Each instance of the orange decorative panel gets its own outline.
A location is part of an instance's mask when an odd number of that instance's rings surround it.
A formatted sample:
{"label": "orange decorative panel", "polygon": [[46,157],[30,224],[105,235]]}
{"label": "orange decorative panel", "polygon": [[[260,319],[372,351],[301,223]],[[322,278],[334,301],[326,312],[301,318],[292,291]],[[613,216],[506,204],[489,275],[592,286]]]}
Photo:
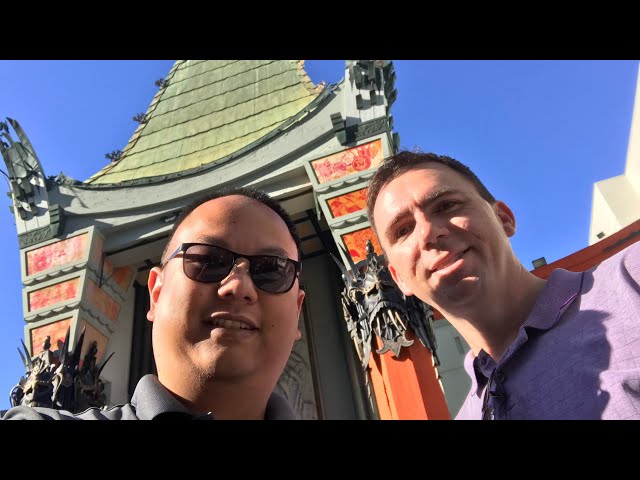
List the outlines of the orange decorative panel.
{"label": "orange decorative panel", "polygon": [[377,254],[382,254],[382,250],[376,237],[371,227],[366,228],[342,235],[341,237],[346,247],[354,262],[366,259],[366,243],[369,238],[372,242],[374,250]]}
{"label": "orange decorative panel", "polygon": [[344,215],[362,210],[366,208],[366,203],[367,187],[359,190],[335,197],[327,200],[327,204],[334,218],[337,218]]}
{"label": "orange decorative panel", "polygon": [[96,340],[97,344],[96,362],[98,365],[103,358],[107,345],[109,339],[97,329],[87,321],[83,319],[81,325],[78,335],[82,332],[82,328],[86,328],[83,343],[80,366],[82,366],[85,356],[88,352],[92,341]]}
{"label": "orange decorative panel", "polygon": [[314,170],[319,183],[323,183],[341,178],[379,165],[382,161],[383,157],[381,139],[376,141],[361,145],[333,155],[310,162]]}
{"label": "orange decorative panel", "polygon": [[131,278],[133,275],[133,270],[130,268],[125,266],[123,267],[118,267],[114,268],[112,264],[106,257],[102,266],[102,278],[105,280],[111,280],[117,284],[121,289],[125,291],[128,289]]}
{"label": "orange decorative panel", "polygon": [[117,319],[120,307],[119,303],[103,290],[99,288],[92,280],[88,280],[86,285],[87,291],[87,299],[90,304],[109,319],[115,322]]}
{"label": "orange decorative panel", "polygon": [[47,336],[50,336],[51,345],[50,350],[53,351],[62,349],[67,331],[73,318],[68,318],[31,330],[31,351],[33,352],[33,356],[37,355],[43,351],[43,345]]}
{"label": "orange decorative panel", "polygon": [[133,275],[133,270],[128,267],[118,267],[113,270],[113,273],[111,277],[116,284],[123,290],[125,291],[128,289],[131,279]]}
{"label": "orange decorative panel", "polygon": [[53,268],[58,267],[81,260],[85,255],[88,243],[88,234],[85,233],[39,248],[30,251],[26,253],[26,274],[30,275]]}
{"label": "orange decorative panel", "polygon": [[37,290],[28,293],[28,307],[29,311],[33,311],[58,303],[76,298],[78,293],[80,278],[75,278]]}

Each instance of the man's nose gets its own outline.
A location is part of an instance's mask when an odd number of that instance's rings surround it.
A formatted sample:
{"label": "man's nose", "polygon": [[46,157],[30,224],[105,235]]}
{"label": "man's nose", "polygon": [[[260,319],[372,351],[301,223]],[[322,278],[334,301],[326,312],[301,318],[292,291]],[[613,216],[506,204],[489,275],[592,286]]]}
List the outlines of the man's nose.
{"label": "man's nose", "polygon": [[416,229],[421,247],[428,249],[437,248],[438,242],[448,234],[449,230],[444,220],[430,218],[423,214],[418,214],[416,221]]}
{"label": "man's nose", "polygon": [[250,264],[248,259],[240,258],[235,261],[231,271],[220,283],[218,289],[218,293],[220,297],[225,298],[236,297],[243,298],[249,302],[253,302],[257,300],[257,293],[256,288],[250,275]]}

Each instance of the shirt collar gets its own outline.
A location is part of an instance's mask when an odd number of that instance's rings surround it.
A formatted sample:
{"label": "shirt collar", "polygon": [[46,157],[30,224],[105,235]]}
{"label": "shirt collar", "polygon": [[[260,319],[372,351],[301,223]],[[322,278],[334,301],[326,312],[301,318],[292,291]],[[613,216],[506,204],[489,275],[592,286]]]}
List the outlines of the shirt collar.
{"label": "shirt collar", "polygon": [[[174,414],[182,414],[177,416],[191,417],[194,419],[214,419],[211,413],[199,415],[194,415],[167,390],[159,381],[155,375],[150,374],[144,376],[137,385],[131,400],[131,404],[136,412],[136,416],[142,420],[150,420],[169,413]],[[285,398],[274,392],[268,400],[265,412],[265,420],[290,420],[298,418]]]}
{"label": "shirt collar", "polygon": [[294,420],[298,418],[292,408],[284,397],[275,392],[273,392],[270,397],[267,404],[265,414],[265,420]]}
{"label": "shirt collar", "polygon": [[545,287],[535,303],[533,308],[523,326],[534,328],[540,330],[548,330],[556,325],[562,315],[569,307],[577,297],[581,290],[584,274],[583,272],[573,272],[562,269],[556,269],[551,274],[546,283]]}
{"label": "shirt collar", "polygon": [[[526,320],[520,330],[514,343],[515,349],[510,347],[503,358],[503,362],[515,352],[509,350],[515,350],[525,343],[528,337],[524,329],[531,328],[544,331],[553,328],[564,313],[571,305],[581,291],[584,272],[572,272],[562,269],[557,269],[552,272]],[[471,350],[466,355],[464,361],[464,368],[471,379],[471,393],[479,396],[490,373],[496,366],[491,357],[482,349],[476,358]]]}
{"label": "shirt collar", "polygon": [[495,363],[491,357],[483,350],[480,351],[477,357],[472,354],[474,353],[470,350],[466,355],[464,361],[464,366],[465,370],[471,379],[471,384],[472,382],[470,393],[475,394],[479,396],[489,376],[491,371],[495,368]]}
{"label": "shirt collar", "polygon": [[190,415],[189,410],[172,395],[159,381],[155,375],[150,374],[144,376],[138,383],[131,400],[131,403],[136,412],[136,416],[141,420],[151,420],[162,414],[171,413],[176,413]]}

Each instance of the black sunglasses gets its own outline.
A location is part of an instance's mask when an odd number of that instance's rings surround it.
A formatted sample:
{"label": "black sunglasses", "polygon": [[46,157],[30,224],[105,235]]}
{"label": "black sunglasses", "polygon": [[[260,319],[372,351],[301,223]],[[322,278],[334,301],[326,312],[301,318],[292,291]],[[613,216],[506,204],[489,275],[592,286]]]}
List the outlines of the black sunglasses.
{"label": "black sunglasses", "polygon": [[237,253],[224,248],[208,244],[198,243],[182,243],[178,247],[162,265],[162,268],[179,253],[183,252],[183,269],[186,276],[195,281],[205,283],[211,283],[220,282],[229,275],[234,267],[238,258],[243,258],[249,261],[249,273],[255,286],[263,291],[276,294],[289,292],[301,272],[301,263],[291,259],[268,255],[246,255]]}

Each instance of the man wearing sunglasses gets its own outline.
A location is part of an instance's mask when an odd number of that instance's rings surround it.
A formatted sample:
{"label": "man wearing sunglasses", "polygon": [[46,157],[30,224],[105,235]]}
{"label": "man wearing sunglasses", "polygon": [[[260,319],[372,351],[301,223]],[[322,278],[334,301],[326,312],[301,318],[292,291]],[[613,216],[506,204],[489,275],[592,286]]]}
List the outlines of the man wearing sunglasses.
{"label": "man wearing sunglasses", "polygon": [[221,190],[185,208],[176,220],[160,265],[151,269],[148,281],[150,308],[146,318],[153,323],[152,340],[158,375],[146,375],[138,383],[130,404],[104,411],[92,409],[77,415],[50,409],[18,407],[9,410],[4,418],[165,419],[294,419],[295,415],[285,399],[272,392],[285,367],[295,341],[301,338],[298,322],[304,296],[299,284],[301,248],[294,224],[281,206],[267,195],[250,187]]}
{"label": "man wearing sunglasses", "polygon": [[516,231],[515,215],[504,202],[497,201],[469,168],[450,157],[404,151],[390,158],[377,171],[369,184],[367,203],[369,217],[387,257],[392,277],[406,295],[414,295],[437,308],[471,346],[464,365],[473,385],[456,419],[640,419],[640,244],[636,243],[587,272],[574,272],[558,269],[545,281],[533,275],[518,261],[508,240]]}

